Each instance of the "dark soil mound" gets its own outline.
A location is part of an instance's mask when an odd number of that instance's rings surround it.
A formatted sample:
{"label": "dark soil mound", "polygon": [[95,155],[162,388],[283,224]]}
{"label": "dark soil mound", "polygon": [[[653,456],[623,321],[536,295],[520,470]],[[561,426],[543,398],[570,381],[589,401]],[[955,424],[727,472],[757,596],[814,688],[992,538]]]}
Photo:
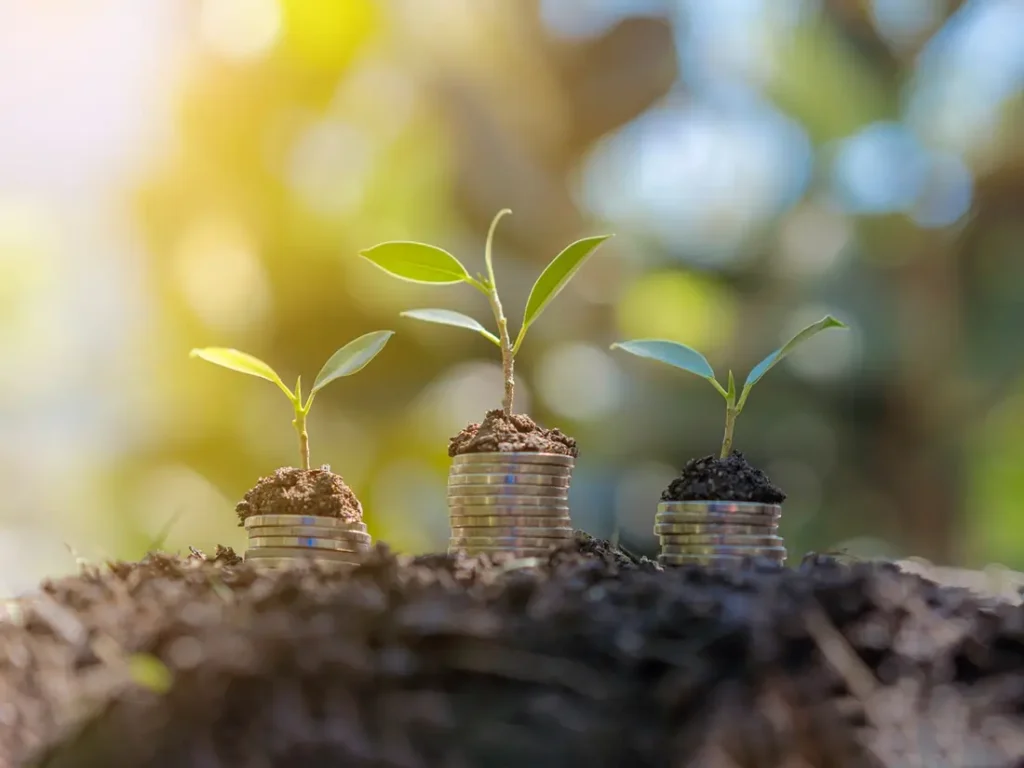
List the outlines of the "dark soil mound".
{"label": "dark soil mound", "polygon": [[309,515],[339,518],[347,522],[362,522],[362,507],[352,490],[346,485],[342,477],[324,468],[307,470],[292,468],[280,468],[268,477],[261,478],[235,507],[241,526],[247,518],[257,515]]}
{"label": "dark soil mound", "polygon": [[678,478],[672,481],[661,497],[661,501],[696,501],[700,500],[723,501],[739,501],[778,504],[783,502],[786,496],[780,489],[773,485],[762,471],[752,466],[739,451],[734,451],[731,455],[723,459],[712,456],[690,460],[684,466]]}
{"label": "dark soil mound", "polygon": [[551,430],[540,427],[526,414],[516,414],[506,417],[501,409],[487,411],[482,423],[469,425],[458,434],[450,439],[449,456],[470,453],[495,452],[536,452],[562,454],[578,458],[578,451],[575,440],[557,429]]}
{"label": "dark soil mound", "polygon": [[[0,628],[0,765],[16,764],[34,750],[47,768],[374,766],[589,766],[737,768],[891,766],[1009,766],[1024,753],[1024,614],[1019,607],[983,605],[980,600],[882,565],[806,564],[801,572],[772,568],[721,576],[698,569],[624,565],[631,557],[589,537],[552,555],[541,567],[437,555],[396,559],[381,546],[348,576],[307,563],[273,575],[233,561],[225,549],[214,562],[196,552],[187,560],[162,555],[45,584],[41,595],[26,599]],[[168,667],[173,683],[165,694],[141,683],[119,659],[137,651],[152,654]]]}

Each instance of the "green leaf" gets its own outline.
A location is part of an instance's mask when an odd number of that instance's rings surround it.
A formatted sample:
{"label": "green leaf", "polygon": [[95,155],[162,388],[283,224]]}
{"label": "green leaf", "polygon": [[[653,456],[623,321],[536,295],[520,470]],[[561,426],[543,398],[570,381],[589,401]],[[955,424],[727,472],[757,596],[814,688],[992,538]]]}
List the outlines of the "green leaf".
{"label": "green leaf", "polygon": [[218,348],[210,347],[190,350],[190,357],[196,357],[228,369],[254,376],[273,382],[294,402],[294,395],[282,381],[276,372],[267,364],[253,356],[231,348]]}
{"label": "green leaf", "polygon": [[491,342],[500,347],[501,343],[498,337],[489,331],[475,319],[461,313],[444,309],[419,309],[401,312],[401,316],[438,324],[464,328],[478,332]]}
{"label": "green leaf", "polygon": [[350,342],[333,354],[320,371],[310,392],[310,398],[327,384],[336,379],[356,373],[368,364],[384,347],[394,332],[389,330],[383,330],[366,334]]}
{"label": "green leaf", "polygon": [[136,653],[131,655],[128,662],[130,675],[137,684],[157,693],[166,693],[171,687],[173,683],[173,677],[170,671],[162,661],[153,655],[144,653]]}
{"label": "green leaf", "polygon": [[523,322],[513,349],[518,350],[527,330],[537,319],[547,306],[561,291],[586,260],[605,240],[609,239],[613,235],[601,235],[581,239],[567,246],[544,270],[535,282],[527,301]]}
{"label": "green leaf", "polygon": [[691,348],[677,342],[665,340],[635,340],[612,344],[611,349],[621,349],[639,357],[656,360],[697,375],[714,383],[720,389],[711,366],[703,355]]}
{"label": "green leaf", "polygon": [[740,405],[744,404],[750,390],[766,373],[799,345],[826,329],[831,328],[847,328],[845,324],[829,315],[801,330],[782,346],[769,355],[751,370],[744,385],[740,400]]}
{"label": "green leaf", "polygon": [[734,375],[732,370],[729,370],[728,377],[728,383],[726,393],[726,398],[730,406],[735,403],[736,393],[736,388]]}
{"label": "green leaf", "polygon": [[431,284],[453,284],[473,280],[466,269],[453,255],[438,247],[411,241],[389,241],[359,252],[361,256],[391,275],[411,282]]}

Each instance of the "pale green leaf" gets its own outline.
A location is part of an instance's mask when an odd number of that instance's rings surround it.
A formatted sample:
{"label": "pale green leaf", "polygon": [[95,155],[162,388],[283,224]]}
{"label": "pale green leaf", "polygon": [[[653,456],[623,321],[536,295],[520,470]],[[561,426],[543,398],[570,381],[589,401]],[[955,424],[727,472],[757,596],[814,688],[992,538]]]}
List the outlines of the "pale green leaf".
{"label": "pale green leaf", "polygon": [[294,400],[294,395],[284,384],[276,372],[267,364],[252,355],[230,348],[218,348],[211,347],[190,350],[190,357],[196,357],[228,369],[254,376],[273,382],[288,396],[290,400]]}
{"label": "pale green leaf", "polygon": [[491,333],[479,322],[473,318],[458,312],[444,309],[420,309],[401,312],[401,316],[438,324],[464,328],[478,332],[491,342],[500,347],[501,343],[498,337]]}
{"label": "pale green leaf", "polygon": [[129,659],[129,673],[135,683],[156,693],[166,693],[171,687],[173,683],[172,673],[162,661],[153,655],[142,653],[135,653]]}
{"label": "pale green leaf", "polygon": [[350,342],[333,354],[318,374],[309,396],[314,395],[327,384],[336,379],[356,373],[368,364],[384,347],[394,332],[389,330],[382,330],[366,334]]}
{"label": "pale green leaf", "polygon": [[704,356],[692,348],[677,342],[665,340],[635,340],[612,344],[611,349],[621,349],[639,357],[656,360],[685,371],[695,374],[716,384],[714,371]]}
{"label": "pale green leaf", "polygon": [[581,239],[569,245],[548,265],[535,282],[527,301],[523,322],[514,348],[518,349],[527,330],[537,319],[548,305],[561,291],[590,255],[605,241],[613,235],[601,235]]}
{"label": "pale green leaf", "polygon": [[433,284],[453,284],[472,280],[464,266],[451,254],[440,248],[422,243],[407,241],[389,241],[359,252],[361,256],[391,275],[411,282]]}
{"label": "pale green leaf", "polygon": [[747,395],[754,384],[762,378],[766,373],[799,345],[826,329],[831,328],[847,328],[845,324],[831,316],[827,316],[801,330],[782,346],[769,355],[752,369],[745,382],[740,402],[744,403]]}

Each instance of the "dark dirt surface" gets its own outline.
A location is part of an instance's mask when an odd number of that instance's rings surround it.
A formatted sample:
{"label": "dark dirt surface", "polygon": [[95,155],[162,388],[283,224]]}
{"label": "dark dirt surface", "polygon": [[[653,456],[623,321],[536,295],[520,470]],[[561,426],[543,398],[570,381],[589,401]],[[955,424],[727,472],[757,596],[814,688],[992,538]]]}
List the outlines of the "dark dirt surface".
{"label": "dark dirt surface", "polygon": [[278,469],[268,477],[261,478],[235,507],[241,526],[247,518],[256,515],[280,514],[297,515],[312,515],[339,518],[347,522],[362,522],[362,505],[342,477],[325,468],[304,470],[289,467]]}
{"label": "dark dirt surface", "polygon": [[738,501],[779,504],[785,500],[786,495],[770,481],[762,471],[752,466],[739,451],[735,451],[725,459],[713,456],[689,460],[684,466],[678,478],[672,481],[661,497],[661,501],[694,501],[701,500],[724,501]]}
{"label": "dark dirt surface", "polygon": [[[691,568],[663,570],[583,535],[539,567],[521,567],[522,562],[436,555],[395,558],[380,544],[359,568],[347,575],[308,563],[276,574],[260,573],[224,548],[208,559],[196,550],[186,559],[159,554],[43,584],[40,594],[20,600],[0,625],[0,765],[22,765],[30,756],[48,768],[364,766],[537,767],[859,768],[863,766],[1015,766],[1024,752],[1024,611],[937,585],[888,565],[807,561],[796,571],[772,567],[721,575]],[[165,693],[124,661],[141,652],[166,664],[172,683]]]}
{"label": "dark dirt surface", "polygon": [[469,425],[458,434],[450,439],[449,456],[453,457],[460,454],[490,452],[533,452],[562,454],[578,458],[578,451],[575,440],[557,429],[549,430],[538,425],[526,414],[516,414],[506,417],[500,408],[487,412],[482,423]]}

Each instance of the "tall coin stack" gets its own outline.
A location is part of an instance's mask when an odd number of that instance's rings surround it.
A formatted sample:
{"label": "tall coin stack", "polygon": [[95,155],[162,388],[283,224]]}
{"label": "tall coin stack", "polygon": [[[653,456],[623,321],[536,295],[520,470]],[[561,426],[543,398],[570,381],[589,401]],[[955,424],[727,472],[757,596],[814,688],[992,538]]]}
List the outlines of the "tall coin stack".
{"label": "tall coin stack", "polygon": [[784,563],[787,554],[782,537],[778,535],[778,525],[781,514],[781,505],[746,502],[699,501],[663,502],[658,505],[654,530],[661,543],[659,562],[663,565],[681,565],[694,564],[719,567],[733,567],[741,565],[747,558],[761,558],[780,564]]}
{"label": "tall coin stack", "polygon": [[256,515],[245,519],[244,524],[248,534],[248,546],[244,559],[269,566],[286,566],[300,558],[312,558],[320,563],[349,567],[358,564],[371,545],[371,538],[363,522],[348,522],[332,517],[296,515]]}
{"label": "tall coin stack", "polygon": [[567,455],[531,452],[489,452],[461,454],[453,458],[448,481],[448,500],[451,530],[449,553],[462,552],[472,555],[487,553],[510,552],[520,557],[542,556],[573,537],[568,498],[574,459]]}

